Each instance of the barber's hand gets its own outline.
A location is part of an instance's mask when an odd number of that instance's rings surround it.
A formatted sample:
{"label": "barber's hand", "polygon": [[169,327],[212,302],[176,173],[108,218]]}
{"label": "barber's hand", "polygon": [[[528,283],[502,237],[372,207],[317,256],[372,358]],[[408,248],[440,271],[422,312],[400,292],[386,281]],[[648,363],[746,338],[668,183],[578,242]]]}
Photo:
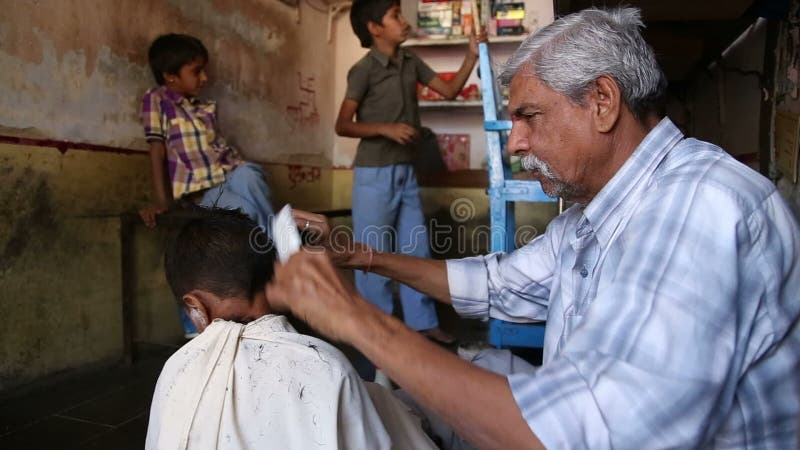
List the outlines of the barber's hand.
{"label": "barber's hand", "polygon": [[293,209],[293,217],[299,229],[309,234],[310,242],[309,251],[324,250],[336,266],[344,268],[356,268],[357,262],[368,258],[367,249],[363,244],[353,243],[351,229],[333,229],[325,216],[301,210]]}
{"label": "barber's hand", "polygon": [[314,244],[326,244],[330,236],[331,227],[326,217],[322,215],[296,209],[292,209],[292,215],[297,226],[300,231],[308,233]]}
{"label": "barber's hand", "polygon": [[283,265],[276,263],[273,280],[265,287],[267,302],[274,311],[290,311],[296,317],[304,321],[314,329],[331,339],[342,341],[347,341],[348,331],[358,318],[370,313],[371,306],[361,298],[354,287],[340,276],[326,254],[303,250],[291,256],[288,262]]}

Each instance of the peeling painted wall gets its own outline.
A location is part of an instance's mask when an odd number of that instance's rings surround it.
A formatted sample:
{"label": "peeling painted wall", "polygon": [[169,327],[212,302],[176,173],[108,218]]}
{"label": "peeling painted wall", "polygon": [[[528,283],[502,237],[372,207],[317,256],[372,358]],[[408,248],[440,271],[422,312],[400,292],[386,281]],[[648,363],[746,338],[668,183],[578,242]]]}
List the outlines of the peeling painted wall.
{"label": "peeling painted wall", "polygon": [[[0,135],[145,150],[138,114],[141,95],[154,84],[146,60],[147,47],[156,36],[170,31],[197,35],[210,50],[210,81],[204,96],[218,100],[222,132],[252,161],[330,166],[333,131],[333,53],[326,37],[327,15],[302,4],[298,10],[275,0],[0,0]],[[0,144],[0,318],[0,392],[55,373],[86,365],[120,360],[122,347],[120,213],[134,211],[146,204],[150,195],[149,160],[146,153],[129,155],[69,149],[63,154],[47,146]],[[134,297],[135,339],[151,342],[172,342],[183,337],[176,309],[163,276],[162,251],[166,233],[137,227],[133,239],[136,283]],[[312,185],[304,181],[302,194],[316,204],[332,201],[330,175]],[[291,181],[288,172],[274,182],[280,185]],[[290,197],[301,191],[275,187]]]}
{"label": "peeling painted wall", "polygon": [[122,348],[119,219],[115,212],[130,209],[138,202],[147,183],[147,158],[137,155],[100,154],[70,150],[63,155],[56,150],[25,146],[0,145],[0,172],[4,181],[0,186],[0,315],[4,319],[0,332],[0,391],[44,375],[87,364],[119,359]]}
{"label": "peeling painted wall", "polygon": [[138,119],[139,100],[146,89],[154,85],[146,60],[147,45],[157,36],[167,32],[189,33],[200,38],[210,51],[210,82],[203,95],[219,101],[222,132],[251,159],[263,162],[298,162],[321,165],[330,165],[333,132],[332,127],[333,46],[326,41],[327,15],[302,5],[298,10],[275,0],[5,0],[0,22],[0,78],[0,133],[141,149],[146,149]]}

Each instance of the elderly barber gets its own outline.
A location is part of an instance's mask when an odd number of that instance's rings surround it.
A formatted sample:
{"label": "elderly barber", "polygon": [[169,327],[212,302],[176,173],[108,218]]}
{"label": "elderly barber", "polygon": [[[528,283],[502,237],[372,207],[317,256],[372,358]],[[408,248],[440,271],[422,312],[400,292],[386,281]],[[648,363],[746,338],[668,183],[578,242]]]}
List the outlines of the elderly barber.
{"label": "elderly barber", "polygon": [[[301,252],[277,270],[275,280],[267,289],[268,300],[275,308],[288,309],[327,336],[354,345],[418,401],[452,425],[459,434],[481,448],[797,448],[800,401],[800,234],[796,220],[772,184],[712,144],[685,137],[658,109],[666,84],[650,47],[642,40],[640,15],[636,9],[590,10],[561,18],[527,39],[510,59],[501,77],[512,91],[509,105],[513,126],[507,146],[550,196],[560,196],[576,204],[552,221],[543,235],[514,252],[448,261],[426,260],[360,248],[345,254]],[[335,271],[331,257],[339,264],[392,277],[451,305],[465,318],[512,317],[547,320],[543,366],[535,370],[503,376],[481,369],[434,345],[369,304]],[[300,213],[299,222],[322,220]]]}

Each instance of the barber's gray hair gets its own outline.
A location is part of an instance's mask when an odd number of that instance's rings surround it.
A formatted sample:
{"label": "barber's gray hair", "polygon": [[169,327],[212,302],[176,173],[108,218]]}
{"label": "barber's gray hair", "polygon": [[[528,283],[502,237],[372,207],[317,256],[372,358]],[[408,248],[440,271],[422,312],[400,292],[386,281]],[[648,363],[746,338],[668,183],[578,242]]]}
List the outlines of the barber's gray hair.
{"label": "barber's gray hair", "polygon": [[604,75],[613,78],[619,86],[623,100],[637,119],[642,120],[647,113],[653,112],[660,113],[660,106],[666,87],[666,78],[657,63],[652,49],[641,36],[640,29],[644,27],[639,10],[635,8],[621,8],[605,10],[591,8],[561,18],[527,38],[505,64],[500,73],[500,82],[507,86],[519,70],[529,70],[553,90],[569,98],[576,104],[582,104],[590,84],[599,77]]}

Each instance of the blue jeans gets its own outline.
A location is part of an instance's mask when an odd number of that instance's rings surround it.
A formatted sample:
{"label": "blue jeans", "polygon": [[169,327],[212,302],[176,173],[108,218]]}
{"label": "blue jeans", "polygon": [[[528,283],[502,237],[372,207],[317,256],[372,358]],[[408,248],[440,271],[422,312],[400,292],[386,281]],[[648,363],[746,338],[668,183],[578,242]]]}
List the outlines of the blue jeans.
{"label": "blue jeans", "polygon": [[[419,195],[419,189],[413,167],[408,163],[382,167],[355,167],[352,201],[352,209],[355,241],[366,243],[377,251],[391,251],[426,258],[430,257],[428,235]],[[422,330],[437,327],[438,321],[433,300],[405,285],[400,285],[400,292],[404,321],[411,329]],[[392,282],[389,278],[356,270],[355,277],[356,287],[362,296],[382,310],[391,314],[393,310]]]}
{"label": "blue jeans", "polygon": [[270,220],[274,214],[270,199],[270,194],[265,175],[260,166],[252,163],[244,163],[227,174],[224,182],[207,190],[199,204],[206,207],[215,207],[227,209],[239,209],[254,220],[265,230],[269,230]]}
{"label": "blue jeans", "polygon": [[[239,209],[259,224],[261,228],[269,232],[270,220],[274,214],[270,200],[270,194],[264,173],[260,166],[252,163],[244,163],[227,174],[224,182],[209,189],[205,192],[199,204],[205,207],[216,207],[226,209]],[[180,314],[185,334],[198,332],[186,314],[185,309],[181,305]]]}

